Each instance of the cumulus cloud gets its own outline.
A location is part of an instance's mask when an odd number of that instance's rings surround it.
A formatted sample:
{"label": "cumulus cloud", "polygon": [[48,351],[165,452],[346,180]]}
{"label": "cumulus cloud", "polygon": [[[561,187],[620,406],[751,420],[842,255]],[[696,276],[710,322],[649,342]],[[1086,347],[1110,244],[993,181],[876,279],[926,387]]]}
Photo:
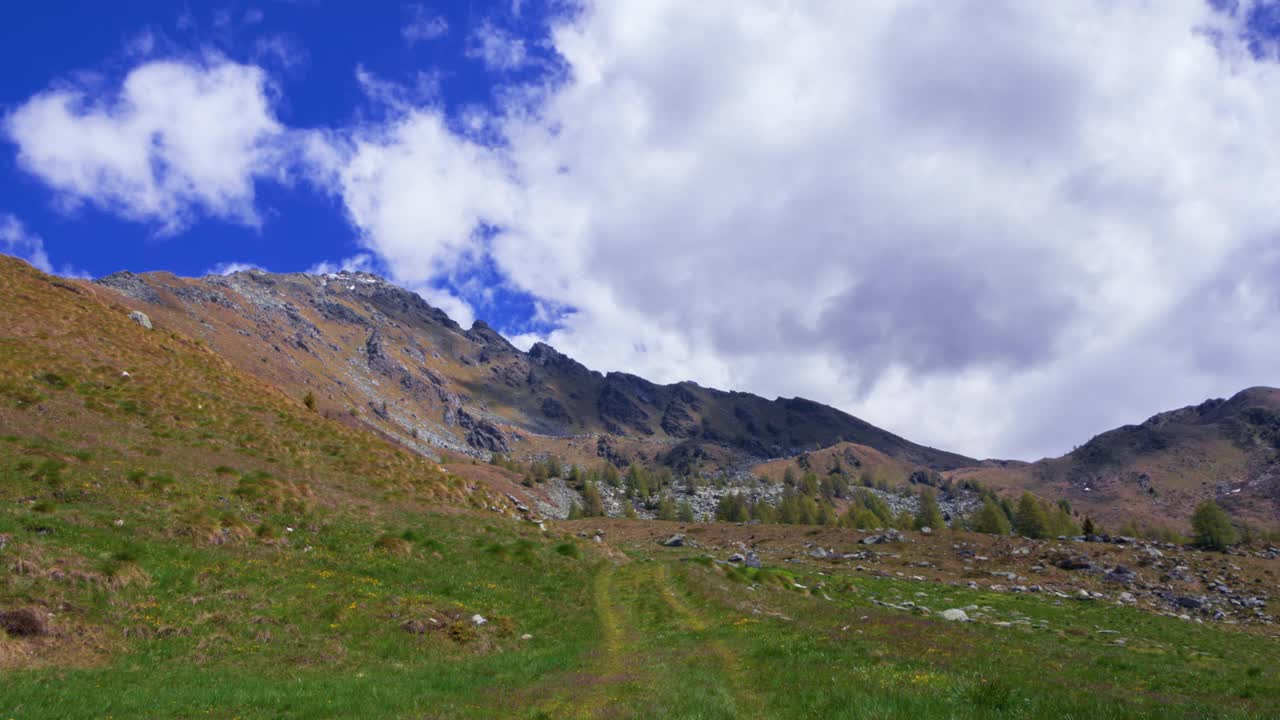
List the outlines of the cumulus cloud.
{"label": "cumulus cloud", "polygon": [[448,32],[449,26],[444,17],[430,13],[426,7],[420,4],[412,4],[405,9],[408,19],[401,31],[403,39],[410,45],[444,36]]}
{"label": "cumulus cloud", "polygon": [[[549,40],[566,67],[563,82],[511,89],[511,111],[490,121],[502,142],[479,143],[429,110],[415,111],[347,143],[334,186],[371,251],[408,277],[439,279],[486,256],[515,287],[572,310],[547,338],[592,366],[829,402],[922,441],[980,455],[1032,457],[1064,451],[1099,430],[1255,382],[1274,381],[1270,361],[1280,349],[1271,245],[1280,225],[1265,190],[1279,180],[1280,69],[1249,54],[1237,20],[1201,2],[1037,4],[975,1],[954,3],[735,3],[731,13],[712,3],[600,2],[556,23]],[[485,50],[489,24],[473,35],[471,51],[495,69],[525,62],[524,55]]]}
{"label": "cumulus cloud", "polygon": [[255,179],[277,172],[274,143],[284,131],[274,116],[267,79],[261,69],[214,57],[199,61],[153,61],[138,66],[125,77],[118,91],[104,97],[103,89],[71,84],[52,87],[28,100],[4,118],[4,132],[18,147],[18,165],[52,187],[69,209],[88,203],[131,219],[156,224],[161,233],[171,234],[185,228],[199,212],[252,226],[258,222],[253,203]]}
{"label": "cumulus cloud", "polygon": [[520,68],[526,63],[528,56],[524,40],[486,20],[479,25],[468,37],[466,52],[467,56],[481,61],[487,69],[494,71],[510,71]]}

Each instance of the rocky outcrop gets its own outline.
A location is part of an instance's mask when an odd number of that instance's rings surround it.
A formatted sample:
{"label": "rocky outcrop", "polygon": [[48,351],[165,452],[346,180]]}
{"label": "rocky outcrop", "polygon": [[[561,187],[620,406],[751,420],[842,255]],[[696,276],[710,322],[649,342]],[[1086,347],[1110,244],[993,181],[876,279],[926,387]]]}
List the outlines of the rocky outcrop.
{"label": "rocky outcrop", "polygon": [[456,411],[456,420],[459,427],[466,431],[465,440],[469,446],[477,449],[495,453],[506,453],[510,451],[510,446],[506,434],[492,422],[486,419],[474,417],[465,410],[460,409]]}
{"label": "rocky outcrop", "polygon": [[95,283],[111,288],[124,295],[145,302],[158,305],[161,301],[160,296],[144,278],[127,271],[120,271],[95,280]]}
{"label": "rocky outcrop", "polygon": [[653,435],[654,431],[647,423],[650,417],[639,405],[635,395],[636,377],[617,373],[610,373],[606,378],[606,382],[597,398],[597,409],[606,429],[617,435],[626,435],[628,429],[636,431],[644,435]]}

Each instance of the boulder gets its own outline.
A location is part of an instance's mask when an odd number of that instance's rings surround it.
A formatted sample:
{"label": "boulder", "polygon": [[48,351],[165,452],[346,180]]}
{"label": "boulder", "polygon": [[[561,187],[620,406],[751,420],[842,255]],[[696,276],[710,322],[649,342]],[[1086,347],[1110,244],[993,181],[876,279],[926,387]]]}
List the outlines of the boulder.
{"label": "boulder", "polygon": [[1133,583],[1136,579],[1136,574],[1131,570],[1121,565],[1117,565],[1104,576],[1106,580],[1119,583],[1126,584]]}
{"label": "boulder", "polygon": [[1077,557],[1068,557],[1057,560],[1054,564],[1058,568],[1066,570],[1087,570],[1093,567],[1092,563],[1085,557],[1081,556]]}
{"label": "boulder", "polygon": [[683,547],[685,544],[685,537],[680,534],[673,534],[665,540],[661,542],[661,545],[668,547]]}
{"label": "boulder", "polygon": [[956,622],[968,622],[969,618],[967,614],[964,610],[956,608],[951,608],[943,611],[940,615],[944,620]]}
{"label": "boulder", "polygon": [[150,319],[146,314],[139,311],[134,311],[129,313],[129,318],[148,330],[153,330],[153,325]]}
{"label": "boulder", "polygon": [[867,545],[899,542],[905,542],[906,538],[902,533],[894,529],[890,529],[882,533],[863,538],[860,542]]}

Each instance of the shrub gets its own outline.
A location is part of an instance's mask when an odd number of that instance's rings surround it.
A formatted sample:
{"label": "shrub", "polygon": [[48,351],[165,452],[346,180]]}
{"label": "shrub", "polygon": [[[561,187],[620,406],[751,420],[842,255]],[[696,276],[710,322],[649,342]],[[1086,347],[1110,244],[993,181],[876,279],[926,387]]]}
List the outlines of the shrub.
{"label": "shrub", "polygon": [[974,515],[972,522],[972,529],[976,532],[1001,535],[1008,535],[1012,530],[1009,520],[1001,507],[988,496],[984,501],[982,508]]}
{"label": "shrub", "polygon": [[1206,500],[1197,507],[1192,518],[1192,523],[1196,545],[1202,548],[1216,550],[1224,550],[1238,541],[1238,535],[1227,514],[1214,500]]}
{"label": "shrub", "polygon": [[412,552],[412,544],[401,537],[388,534],[380,537],[376,540],[373,545],[375,549],[394,555],[406,555]]}

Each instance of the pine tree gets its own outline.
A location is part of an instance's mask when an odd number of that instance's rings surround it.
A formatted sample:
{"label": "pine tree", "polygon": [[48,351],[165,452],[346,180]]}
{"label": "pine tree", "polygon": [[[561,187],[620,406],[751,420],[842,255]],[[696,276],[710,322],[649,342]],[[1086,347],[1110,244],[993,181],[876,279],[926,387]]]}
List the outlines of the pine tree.
{"label": "pine tree", "polygon": [[1082,533],[1087,536],[1088,535],[1096,535],[1096,528],[1090,516],[1086,515],[1082,529]]}
{"label": "pine tree", "polygon": [[1042,504],[1030,492],[1024,492],[1019,501],[1014,517],[1014,527],[1021,536],[1035,539],[1047,537],[1049,521]]}
{"label": "pine tree", "polygon": [[603,516],[605,512],[603,501],[598,487],[592,482],[588,482],[583,492],[583,514],[590,517]]}
{"label": "pine tree", "polygon": [[672,521],[676,519],[677,513],[676,505],[670,496],[664,495],[659,501],[657,508],[657,519]]}
{"label": "pine tree", "polygon": [[695,522],[695,517],[693,509],[689,501],[686,499],[680,502],[677,511],[677,519],[682,522]]}
{"label": "pine tree", "polygon": [[945,528],[946,524],[937,502],[935,492],[931,489],[926,489],[921,493],[919,507],[915,519],[915,524],[917,529],[928,527],[932,529],[940,529]]}
{"label": "pine tree", "polygon": [[1053,536],[1074,536],[1079,534],[1080,529],[1066,508],[1060,504],[1052,508],[1052,511],[1049,515],[1049,534]]}

